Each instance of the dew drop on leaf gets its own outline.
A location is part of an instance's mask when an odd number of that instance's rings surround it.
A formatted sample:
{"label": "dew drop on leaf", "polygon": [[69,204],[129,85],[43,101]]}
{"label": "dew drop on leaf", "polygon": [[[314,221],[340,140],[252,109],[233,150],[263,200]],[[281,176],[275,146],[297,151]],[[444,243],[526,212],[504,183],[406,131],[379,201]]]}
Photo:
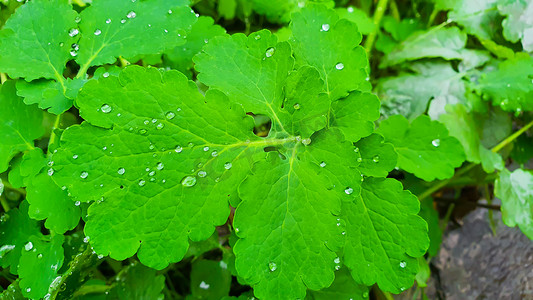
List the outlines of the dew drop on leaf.
{"label": "dew drop on leaf", "polygon": [[120,21],[123,25],[126,21],[126,19],[123,19]]}
{"label": "dew drop on leaf", "polygon": [[106,24],[110,24],[111,23],[111,19],[107,18],[109,19],[106,19],[105,23],[106,21]]}
{"label": "dew drop on leaf", "polygon": [[344,69],[344,64],[343,63],[340,63],[336,64],[335,68],[338,70],[340,70]]}
{"label": "dew drop on leaf", "polygon": [[206,177],[207,173],[204,171],[199,171],[198,174],[198,176],[202,178]]}
{"label": "dew drop on leaf", "polygon": [[362,162],[362,158],[360,157],[358,157],[357,160],[357,162]]}
{"label": "dew drop on leaf", "polygon": [[265,55],[268,58],[272,57],[275,51],[275,48],[271,47],[267,49]]}
{"label": "dew drop on leaf", "polygon": [[202,281],[199,286],[201,289],[209,289],[210,285],[203,281]]}
{"label": "dew drop on leaf", "polygon": [[70,53],[70,54],[72,57],[76,57],[77,56],[77,52],[75,50],[71,50]]}
{"label": "dew drop on leaf", "polygon": [[176,146],[175,150],[173,150],[177,153],[181,153],[183,149],[181,146]]}
{"label": "dew drop on leaf", "polygon": [[375,155],[372,160],[374,161],[372,162],[378,163],[380,158],[379,155]]}
{"label": "dew drop on leaf", "polygon": [[196,177],[192,176],[187,176],[182,179],[181,184],[185,187],[191,187],[195,185],[197,181]]}
{"label": "dew drop on leaf", "polygon": [[213,157],[217,157],[218,156],[218,152],[215,150],[216,151],[212,151],[211,156]]}
{"label": "dew drop on leaf", "polygon": [[75,204],[75,206],[80,206],[81,202],[80,201],[76,201]]}
{"label": "dew drop on leaf", "polygon": [[142,187],[146,184],[146,181],[142,179],[140,181],[139,179],[138,185]]}
{"label": "dew drop on leaf", "polygon": [[166,118],[169,120],[173,119],[175,117],[175,113],[171,112],[167,112],[166,114]]}
{"label": "dew drop on leaf", "polygon": [[110,75],[110,73],[108,72],[106,72],[101,75],[105,78],[108,78]]}
{"label": "dew drop on leaf", "polygon": [[95,37],[96,36],[102,35],[100,34],[102,33],[100,29],[96,29],[94,33]]}
{"label": "dew drop on leaf", "polygon": [[440,145],[440,139],[435,139],[432,141],[432,145],[435,147],[439,147]]}
{"label": "dew drop on leaf", "polygon": [[299,110],[300,108],[300,104],[296,103],[297,104],[293,104],[295,105],[293,106],[295,110]]}
{"label": "dew drop on leaf", "polygon": [[127,15],[127,18],[131,19],[136,17],[136,13],[134,11],[130,11]]}
{"label": "dew drop on leaf", "polygon": [[164,168],[164,164],[161,162],[158,163],[156,168],[159,170],[162,170]]}
{"label": "dew drop on leaf", "polygon": [[158,123],[156,127],[156,128],[160,130],[160,129],[164,128],[164,124],[162,123]]}
{"label": "dew drop on leaf", "polygon": [[347,8],[347,10],[349,13],[353,13],[354,11],[354,7],[350,6]]}
{"label": "dew drop on leaf", "polygon": [[205,152],[209,151],[210,148],[207,146],[206,145],[203,149],[204,152],[205,150]]}
{"label": "dew drop on leaf", "polygon": [[232,164],[231,162],[227,162],[224,164],[224,168],[227,170],[231,169],[232,168]]}
{"label": "dew drop on leaf", "polygon": [[348,187],[343,191],[348,195],[349,195],[353,193],[353,188],[349,187]]}
{"label": "dew drop on leaf", "polygon": [[402,269],[406,267],[407,263],[405,261],[401,261],[400,264],[400,266]]}
{"label": "dew drop on leaf", "polygon": [[306,146],[310,144],[311,144],[311,139],[309,138],[304,138],[306,139],[302,139],[302,144]]}
{"label": "dew drop on leaf", "polygon": [[320,167],[324,168],[326,166],[326,162],[322,161],[320,164]]}
{"label": "dew drop on leaf", "polygon": [[84,171],[82,172],[81,172],[80,176],[82,179],[86,179],[88,176],[89,175],[88,172]]}
{"label": "dew drop on leaf", "polygon": [[268,266],[270,271],[273,272],[277,269],[277,264],[274,262],[269,262]]}
{"label": "dew drop on leaf", "polygon": [[354,152],[358,153],[359,152],[359,148],[357,146],[355,149],[354,147]]}
{"label": "dew drop on leaf", "polygon": [[326,23],[327,24],[322,24],[321,29],[321,31],[327,31],[325,32],[329,31],[330,27],[330,25]]}
{"label": "dew drop on leaf", "polygon": [[112,107],[107,104],[103,104],[101,107],[101,111],[104,113],[108,113],[112,111]]}
{"label": "dew drop on leaf", "polygon": [[70,37],[74,37],[79,34],[79,30],[75,28],[74,28],[69,31],[69,35]]}
{"label": "dew drop on leaf", "polygon": [[33,243],[31,242],[27,242],[29,243],[25,244],[24,249],[27,251],[29,251],[33,249]]}
{"label": "dew drop on leaf", "polygon": [[336,264],[340,264],[340,259],[341,258],[337,257],[334,259],[334,263]]}
{"label": "dew drop on leaf", "polygon": [[31,292],[31,288],[27,288],[26,291],[27,293]]}
{"label": "dew drop on leaf", "polygon": [[141,135],[146,135],[147,134],[147,130],[145,129],[140,129],[139,132]]}
{"label": "dew drop on leaf", "polygon": [[42,254],[38,254],[37,258],[40,259],[42,259],[43,255]]}
{"label": "dew drop on leaf", "polygon": [[50,170],[49,168],[47,172],[48,176],[52,176],[54,173],[54,171],[51,167]]}
{"label": "dew drop on leaf", "polygon": [[74,156],[73,154],[73,157],[71,158],[76,159],[79,157],[76,153]]}

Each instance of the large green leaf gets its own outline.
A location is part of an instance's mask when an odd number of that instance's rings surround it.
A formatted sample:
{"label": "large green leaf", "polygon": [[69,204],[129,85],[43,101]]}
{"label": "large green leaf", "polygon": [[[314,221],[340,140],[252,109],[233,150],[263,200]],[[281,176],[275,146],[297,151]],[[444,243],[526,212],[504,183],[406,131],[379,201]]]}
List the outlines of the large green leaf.
{"label": "large green leaf", "polygon": [[162,299],[162,292],[165,286],[165,277],[154,270],[137,263],[129,266],[115,279],[121,283],[115,286],[109,293],[108,299],[118,299],[123,300],[134,299],[143,300]]}
{"label": "large green leaf", "polygon": [[497,11],[496,10],[496,5],[499,0],[435,0],[437,7],[441,9],[452,9],[448,14],[448,19],[461,25],[466,29],[468,33],[472,34],[484,39],[489,39],[495,35],[499,26],[498,22],[501,20]]}
{"label": "large green leaf", "polygon": [[355,199],[351,202],[344,202],[342,208],[342,217],[346,224],[346,243],[344,251],[344,264],[351,268],[351,273],[356,282],[365,285],[371,285],[377,283],[382,290],[398,293],[410,287],[413,283],[414,276],[418,270],[417,258],[425,253],[429,244],[427,233],[427,225],[422,218],[417,215],[419,208],[419,203],[416,197],[408,191],[404,191],[401,183],[393,179],[377,178],[370,177],[363,180],[361,197]]}
{"label": "large green leaf", "polygon": [[501,208],[503,221],[506,225],[511,227],[518,226],[523,233],[531,239],[533,239],[533,175],[531,171],[520,169],[510,172],[506,168],[500,172],[499,178],[496,180],[495,189],[495,195],[501,199],[502,204]]}
{"label": "large green leaf", "polygon": [[15,86],[14,81],[9,81],[0,86],[0,141],[0,172],[6,171],[10,160],[18,153],[26,150],[30,150],[34,148],[34,140],[42,136],[44,132],[42,125],[43,113],[35,106],[29,106],[24,104],[21,98],[16,95]]}
{"label": "large green leaf", "polygon": [[422,115],[413,120],[410,125],[406,118],[400,115],[396,115],[388,118],[381,123],[378,132],[382,134],[388,142],[393,144],[398,155],[398,166],[403,169],[427,181],[431,181],[437,179],[445,179],[453,176],[455,168],[460,166],[465,159],[464,151],[460,143],[456,138],[449,136],[448,132],[445,126],[437,121],[431,121],[429,117]]}
{"label": "large green leaf", "polygon": [[[299,11],[308,4],[313,2],[315,0],[250,0],[253,10],[260,14],[264,15],[272,22],[281,23],[290,21],[291,13]],[[330,0],[318,0],[321,2],[331,7],[335,6],[334,5],[334,1]]]}

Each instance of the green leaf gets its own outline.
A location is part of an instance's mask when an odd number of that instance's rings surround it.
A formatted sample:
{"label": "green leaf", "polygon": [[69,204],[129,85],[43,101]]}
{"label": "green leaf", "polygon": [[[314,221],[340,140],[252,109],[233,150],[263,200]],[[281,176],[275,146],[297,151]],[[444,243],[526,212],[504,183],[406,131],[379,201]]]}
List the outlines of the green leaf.
{"label": "green leaf", "polygon": [[0,220],[0,263],[3,269],[4,268],[10,267],[10,272],[16,275],[21,253],[28,241],[30,236],[41,236],[39,224],[34,220],[29,218],[28,213],[28,203],[24,200],[18,208],[13,209],[3,215]]}
{"label": "green leaf", "polygon": [[415,74],[407,73],[401,74],[396,77],[387,77],[381,78],[377,88],[379,96],[382,102],[382,110],[384,115],[389,116],[396,114],[400,114],[411,120],[422,114],[428,109],[428,114],[433,118],[438,118],[438,115],[444,112],[444,106],[448,104],[465,103],[465,84],[462,78],[463,74],[457,72],[451,67],[449,63],[418,63],[410,66],[416,73]]}
{"label": "green leaf", "polygon": [[[209,87],[223,91],[233,102],[241,104],[246,111],[252,111],[256,114],[265,114],[271,118],[274,131],[286,131],[282,123],[287,123],[289,116],[287,112],[282,110],[283,98],[283,84],[286,80],[289,72],[293,67],[290,45],[286,42],[277,43],[277,38],[265,29],[247,37],[243,34],[238,33],[230,37],[217,37],[204,47],[204,52],[195,57],[196,68],[200,73],[197,78]],[[227,81],[228,77],[232,79]]]}
{"label": "green leaf", "polygon": [[527,0],[500,0],[498,4],[498,9],[501,14],[508,17],[502,22],[503,30],[503,34],[506,39],[514,43],[521,40],[523,49],[527,52],[533,52],[533,1]]}
{"label": "green leaf", "polygon": [[346,139],[355,142],[362,138],[370,135],[374,129],[374,123],[379,117],[379,99],[373,94],[365,92],[351,92],[348,97],[339,100],[332,103],[332,114],[331,126],[340,129]]}
{"label": "green leaf", "polygon": [[513,148],[510,155],[513,160],[519,164],[524,164],[532,158],[533,158],[533,138],[529,137],[526,135],[520,135],[515,141]]}
{"label": "green leaf", "polygon": [[352,6],[348,6],[347,8],[337,8],[336,11],[340,17],[348,20],[356,24],[359,32],[366,35],[372,32],[377,28],[373,20],[363,11],[359,9]]}
{"label": "green leaf", "polygon": [[312,5],[293,15],[290,26],[293,36],[290,41],[293,48],[297,65],[311,65],[318,70],[325,85],[324,89],[332,101],[336,100],[347,95],[351,90],[369,90],[370,86],[367,80],[367,73],[368,61],[364,49],[358,45],[361,41],[362,37],[355,24],[345,19],[340,19],[334,10],[325,9],[320,5]]}
{"label": "green leaf", "polygon": [[[499,170],[503,169],[504,165],[503,158],[497,153],[492,152],[482,144],[481,139],[483,136],[483,121],[476,119],[463,105],[459,104],[454,106],[447,106],[447,114],[445,114],[440,116],[440,121],[444,123],[450,134],[452,136],[458,139],[463,147],[467,160],[474,163],[482,163],[483,168],[487,173],[491,173],[495,171],[495,169]],[[503,121],[499,126],[504,125]]]}
{"label": "green leaf", "polygon": [[393,144],[398,155],[398,167],[408,172],[412,173],[423,180],[430,181],[437,179],[442,180],[453,176],[455,168],[460,166],[465,159],[465,155],[462,147],[460,143],[456,138],[449,136],[446,128],[443,124],[436,121],[431,121],[429,117],[422,115],[413,120],[410,125],[408,120],[404,117],[396,114],[381,122],[378,132],[384,136],[386,141]]}
{"label": "green leaf", "polygon": [[10,161],[18,152],[34,149],[33,141],[43,135],[44,131],[42,124],[43,113],[35,106],[29,106],[24,104],[21,98],[16,95],[14,81],[7,81],[0,88],[0,140],[3,140],[0,144],[0,173],[6,171]]}
{"label": "green leaf", "polygon": [[196,261],[192,264],[191,277],[191,292],[194,299],[200,299],[217,300],[229,295],[231,284],[231,280],[232,278],[226,264],[222,261],[201,260]]}
{"label": "green leaf", "polygon": [[531,239],[533,239],[533,174],[527,170],[517,169],[511,173],[506,168],[500,172],[499,178],[495,182],[495,193],[496,197],[500,198],[502,203],[501,208],[503,221],[507,226],[512,227],[518,226],[523,233]]}
{"label": "green leaf", "polygon": [[[467,38],[466,33],[462,32],[457,27],[445,28],[436,27],[427,31],[420,31],[409,36],[406,40],[401,43],[381,61],[380,67],[384,67],[393,65],[412,60],[423,58],[441,57],[447,60],[460,59],[468,58],[478,52],[474,50],[465,49]],[[487,61],[490,57],[486,54],[484,61]]]}
{"label": "green leaf", "polygon": [[253,120],[245,115],[241,108],[230,104],[225,96],[217,92],[208,92],[205,99],[197,90],[196,85],[177,72],[169,72],[162,75],[155,69],[128,67],[117,77],[112,76],[88,82],[78,97],[81,115],[90,123],[70,127],[62,134],[60,150],[53,156],[55,173],[52,177],[61,186],[65,185],[76,201],[86,202],[97,200],[89,209],[85,232],[96,252],[123,260],[139,251],[138,258],[146,265],[159,269],[181,259],[187,250],[189,236],[194,241],[206,239],[213,233],[214,226],[223,224],[229,213],[227,200],[235,196],[236,185],[244,178],[256,151],[260,157],[266,144],[252,133]]}
{"label": "green leaf", "polygon": [[[41,151],[34,150],[24,155],[22,163],[22,168],[28,168],[28,165],[35,165],[39,173],[30,175],[25,179],[27,195],[26,199],[30,205],[29,210],[29,216],[34,219],[38,220],[42,220],[46,219],[45,227],[57,233],[61,234],[76,227],[79,221],[81,212],[80,213],[79,203],[74,203],[68,196],[66,188],[62,189],[54,182],[52,177],[54,170],[53,168],[45,168],[45,161]],[[32,159],[29,154],[33,152],[40,152],[40,156]]]}
{"label": "green leaf", "polygon": [[79,50],[76,60],[85,71],[90,66],[113,63],[119,55],[127,58],[139,55],[156,54],[185,43],[186,30],[196,22],[197,18],[188,6],[189,0],[160,0],[142,1],[100,0],[95,2],[80,14],[81,20],[79,26],[82,36],[79,42]]}
{"label": "green leaf", "polygon": [[49,109],[49,112],[56,114],[60,114],[72,107],[73,102],[76,97],[78,92],[87,80],[83,79],[72,79],[68,78],[62,82],[40,79],[29,82],[22,80],[17,81],[16,85],[17,89],[17,95],[24,97],[24,103],[29,104],[38,104],[39,108],[44,109]]}
{"label": "green leaf", "polygon": [[[39,1],[31,1],[21,6],[8,20],[0,33],[0,71],[8,73],[12,78],[23,77],[29,81],[40,78],[44,78],[56,80],[62,84],[64,71],[66,62],[73,58],[70,54],[70,45],[76,42],[79,36],[69,35],[69,30],[76,27],[75,18],[77,14],[66,1],[58,0],[41,0]],[[43,26],[43,24],[49,24],[54,26]]]}
{"label": "green leaf", "polygon": [[141,300],[162,299],[163,295],[162,292],[165,286],[165,277],[159,274],[154,270],[137,263],[128,267],[115,278],[121,283],[117,284],[109,293],[109,299],[118,299],[122,300],[135,299]]}
{"label": "green leaf", "polygon": [[[258,14],[265,15],[269,21],[277,23],[281,23],[288,22],[291,16],[291,13],[299,11],[304,7],[313,2],[313,0],[251,0],[253,6],[253,10],[257,12]],[[333,7],[335,3],[330,0],[319,0],[323,3],[329,7]]]}
{"label": "green leaf", "polygon": [[392,171],[396,165],[398,156],[394,149],[393,145],[389,143],[384,143],[384,139],[382,135],[375,133],[362,139],[355,144],[357,148],[356,149],[361,155],[361,162],[359,168],[362,174],[367,176],[386,177],[390,171]]}
{"label": "green leaf", "polygon": [[479,83],[476,88],[484,94],[484,98],[491,101],[494,105],[499,106],[505,111],[529,111],[533,110],[533,58],[518,57],[518,58],[507,60],[500,63],[497,69],[486,73],[480,78]]}
{"label": "green leaf", "polygon": [[414,276],[418,271],[418,263],[416,258],[424,254],[428,247],[427,225],[422,218],[417,215],[419,208],[419,202],[415,196],[408,191],[404,190],[400,182],[393,179],[377,178],[366,177],[362,185],[361,197],[356,199],[352,202],[344,202],[342,208],[342,218],[346,223],[346,243],[344,251],[344,264],[350,268],[353,277],[357,283],[367,285],[377,284],[381,290],[398,293],[406,289],[412,285]]}
{"label": "green leaf", "polygon": [[319,300],[342,299],[349,299],[356,300],[363,299],[369,299],[369,290],[367,286],[361,285],[356,283],[351,276],[347,268],[342,268],[335,274],[335,279],[331,286],[325,289],[318,291],[310,291],[305,300]]}
{"label": "green leaf", "polygon": [[218,25],[214,25],[214,21],[211,17],[201,16],[196,23],[195,23],[187,34],[186,43],[171,50],[165,52],[167,57],[175,68],[185,74],[190,74],[190,70],[193,66],[193,57],[200,52],[203,46],[216,36],[225,35],[225,29]]}
{"label": "green leaf", "polygon": [[49,241],[32,235],[22,252],[18,269],[18,273],[21,279],[19,283],[23,295],[29,298],[43,298],[48,291],[52,283],[56,279],[57,273],[63,264],[64,252],[62,245],[65,238],[61,235],[54,235]]}

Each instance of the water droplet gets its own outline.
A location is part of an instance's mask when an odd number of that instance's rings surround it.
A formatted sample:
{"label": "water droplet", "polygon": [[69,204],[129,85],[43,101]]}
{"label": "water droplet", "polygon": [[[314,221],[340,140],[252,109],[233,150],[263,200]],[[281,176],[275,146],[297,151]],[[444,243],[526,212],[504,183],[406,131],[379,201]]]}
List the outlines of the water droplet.
{"label": "water droplet", "polygon": [[67,189],[67,187],[66,186],[62,186],[61,188],[63,191]]}
{"label": "water droplet", "polygon": [[236,234],[237,232],[238,234],[240,230],[237,226],[235,229]]}
{"label": "water droplet", "polygon": [[432,145],[435,147],[439,147],[440,145],[440,139],[435,139],[432,141]]}
{"label": "water droplet", "polygon": [[337,70],[341,70],[344,69],[344,64],[342,63],[337,63],[335,67]]}
{"label": "water droplet", "polygon": [[126,21],[126,19],[121,19],[120,23],[121,22],[123,25]]}
{"label": "water droplet", "polygon": [[231,169],[232,168],[232,164],[231,162],[227,162],[224,164],[224,168],[227,170]]}
{"label": "water droplet", "polygon": [[82,179],[86,179],[88,176],[88,172],[84,171],[82,172],[81,172],[80,176]]}
{"label": "water droplet", "polygon": [[272,57],[275,51],[275,48],[271,47],[267,49],[265,55],[267,58]]}
{"label": "water droplet", "polygon": [[293,104],[295,105],[293,106],[295,110],[299,110],[300,108],[300,104],[296,103],[297,104]]}
{"label": "water droplet", "polygon": [[26,251],[29,251],[33,249],[33,244],[32,242],[28,242],[24,247]]}
{"label": "water droplet", "polygon": [[31,288],[28,287],[26,290],[27,293],[31,292]]}
{"label": "water droplet", "polygon": [[54,163],[54,161],[50,161],[46,164],[51,167],[52,167]]}
{"label": "water droplet", "polygon": [[405,291],[405,287],[401,287],[400,289],[402,292]]}
{"label": "water droplet", "polygon": [[143,135],[147,134],[147,130],[145,129],[140,129],[139,132],[142,136]]}
{"label": "water droplet", "polygon": [[166,118],[169,120],[173,119],[175,117],[175,113],[171,112],[167,112],[166,114]]}
{"label": "water droplet", "polygon": [[260,40],[261,38],[262,37],[258,34],[257,35],[256,34],[254,38],[256,39],[254,40]]}
{"label": "water droplet", "polygon": [[196,177],[192,176],[187,176],[182,179],[181,184],[185,187],[191,187],[195,185],[197,181]]}
{"label": "water droplet", "polygon": [[156,127],[159,131],[161,129],[164,128],[164,124],[162,123],[158,123]]}
{"label": "water droplet", "polygon": [[217,157],[218,156],[218,152],[215,150],[216,151],[212,151],[211,156],[213,157]]}
{"label": "water droplet", "polygon": [[79,157],[76,153],[74,156],[73,154],[73,157],[71,158],[76,159]]}
{"label": "water droplet", "polygon": [[117,171],[118,174],[121,175],[125,174],[125,168],[119,168]]}
{"label": "water droplet", "polygon": [[375,155],[372,160],[373,160],[374,163],[378,163],[380,158],[379,155]]}
{"label": "water droplet", "polygon": [[322,161],[320,164],[320,167],[324,168],[326,166],[326,162]]}
{"label": "water droplet", "polygon": [[131,19],[136,17],[136,13],[134,11],[130,11],[127,15],[127,18]]}
{"label": "water droplet", "polygon": [[298,1],[298,6],[299,8],[303,8],[305,6],[305,2],[301,1],[299,3]]}
{"label": "water droplet", "polygon": [[350,5],[347,9],[347,10],[349,13],[353,13],[354,12],[354,8],[351,6]]}
{"label": "water droplet", "polygon": [[73,50],[72,51],[71,49],[70,54],[72,57],[76,57],[77,56],[77,52]]}
{"label": "water droplet", "polygon": [[106,24],[110,24],[111,23],[111,19],[106,19],[105,23],[106,21]]}
{"label": "water droplet", "polygon": [[210,285],[203,281],[202,281],[199,286],[201,289],[209,289]]}
{"label": "water droplet", "polygon": [[401,261],[400,264],[400,266],[402,269],[406,267],[407,263],[405,261]]}
{"label": "water droplet", "polygon": [[206,145],[203,149],[204,152],[205,150],[205,152],[209,151],[210,148],[207,146]]}
{"label": "water droplet", "polygon": [[204,171],[199,171],[198,174],[198,176],[202,178],[206,177],[207,173]]}
{"label": "water droplet", "polygon": [[353,193],[353,189],[351,187],[347,187],[344,191],[347,195],[349,195]]}
{"label": "water droplet", "polygon": [[277,269],[277,264],[274,262],[269,262],[268,266],[270,271],[273,272]]}
{"label": "water droplet", "polygon": [[104,151],[108,149],[107,148],[105,145],[102,149],[103,149]]}
{"label": "water droplet", "polygon": [[146,181],[142,179],[140,181],[139,179],[138,185],[142,187],[146,184]]}
{"label": "water droplet", "polygon": [[150,171],[148,175],[150,176],[154,176],[156,172],[155,171],[151,171],[151,173]]}
{"label": "water droplet", "polygon": [[156,147],[152,144],[149,145],[149,150],[154,150],[155,148]]}
{"label": "water droplet", "polygon": [[161,162],[158,163],[156,168],[159,170],[160,170],[164,169],[164,164]]}
{"label": "water droplet", "polygon": [[359,148],[357,146],[355,149],[354,147],[354,152],[358,153],[359,152]]}
{"label": "water droplet", "polygon": [[336,264],[340,264],[340,259],[341,258],[337,257],[334,259],[334,263]]}
{"label": "water droplet", "polygon": [[360,157],[358,157],[357,160],[357,162],[362,162],[362,158]]}
{"label": "water droplet", "polygon": [[340,270],[341,266],[340,268],[340,265],[336,265],[335,267],[335,271],[336,269],[337,271]]}
{"label": "water droplet", "polygon": [[346,232],[344,231],[341,232],[342,235],[346,235]]}
{"label": "water droplet", "polygon": [[69,35],[70,37],[74,37],[79,34],[79,30],[75,28],[74,28],[69,31]]}
{"label": "water droplet", "polygon": [[81,202],[80,201],[76,201],[75,204],[75,206],[80,206]]}
{"label": "water droplet", "polygon": [[181,146],[176,146],[175,150],[173,150],[177,153],[181,153],[183,149]]}
{"label": "water droplet", "polygon": [[321,29],[321,31],[327,31],[325,32],[329,31],[330,27],[330,25],[326,23],[327,24],[322,24]]}
{"label": "water droplet", "polygon": [[50,170],[49,168],[47,172],[48,176],[52,176],[54,173],[54,171],[51,167]]}
{"label": "water droplet", "polygon": [[71,46],[71,47],[73,50],[78,51],[79,49],[79,45],[75,43],[74,42]]}
{"label": "water droplet", "polygon": [[43,255],[42,254],[38,254],[37,258],[40,259],[44,258],[43,257]]}
{"label": "water droplet", "polygon": [[368,292],[364,292],[362,295],[363,298],[368,298],[369,297],[369,293]]}
{"label": "water droplet", "polygon": [[104,113],[108,113],[112,111],[112,107],[107,104],[105,104],[101,106],[101,111]]}
{"label": "water droplet", "polygon": [[105,78],[107,78],[111,75],[110,74],[109,72],[105,72],[105,74],[104,72],[102,76]]}
{"label": "water droplet", "polygon": [[172,10],[168,10],[168,14],[172,14]]}
{"label": "water droplet", "polygon": [[307,145],[311,144],[311,139],[309,138],[304,138],[306,139],[302,139],[302,141],[301,141],[303,145],[307,146]]}
{"label": "water droplet", "polygon": [[96,29],[94,33],[95,36],[97,36],[101,35],[102,31],[100,29]]}

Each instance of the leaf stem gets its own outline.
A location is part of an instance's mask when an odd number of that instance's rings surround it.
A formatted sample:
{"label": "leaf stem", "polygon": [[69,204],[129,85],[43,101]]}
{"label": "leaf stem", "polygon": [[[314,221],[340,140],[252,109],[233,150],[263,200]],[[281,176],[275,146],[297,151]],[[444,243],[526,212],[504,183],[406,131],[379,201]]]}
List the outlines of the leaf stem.
{"label": "leaf stem", "polygon": [[49,141],[47,149],[47,156],[50,157],[52,153],[50,150],[51,147],[55,142],[57,138],[57,133],[56,135],[55,130],[60,128],[60,124],[62,119],[62,114],[58,114],[60,115],[57,115],[51,132]]}
{"label": "leaf stem", "polygon": [[427,27],[431,27],[431,26],[434,22],[436,17],[440,11],[437,7],[436,4],[432,11],[427,23]]}
{"label": "leaf stem", "polygon": [[376,27],[367,37],[364,45],[369,57],[371,52],[378,33],[381,20],[387,8],[388,2],[388,0],[379,0],[375,10],[373,20]]}
{"label": "leaf stem", "polygon": [[392,15],[395,20],[400,21],[401,21],[401,18],[396,1],[395,0],[391,0],[389,8],[390,8],[391,12]]}
{"label": "leaf stem", "polygon": [[4,211],[4,212],[8,212],[10,209],[10,207],[7,201],[3,195],[0,195],[0,203]]}
{"label": "leaf stem", "polygon": [[[477,164],[471,163],[462,169],[455,173],[453,177],[446,180],[441,181],[432,186],[423,192],[418,196],[419,200],[421,201],[430,196],[434,193],[447,185],[454,179],[464,174],[474,168]],[[530,128],[533,127],[533,120],[505,139],[497,145],[490,150],[495,153],[496,153],[509,144]]]}

